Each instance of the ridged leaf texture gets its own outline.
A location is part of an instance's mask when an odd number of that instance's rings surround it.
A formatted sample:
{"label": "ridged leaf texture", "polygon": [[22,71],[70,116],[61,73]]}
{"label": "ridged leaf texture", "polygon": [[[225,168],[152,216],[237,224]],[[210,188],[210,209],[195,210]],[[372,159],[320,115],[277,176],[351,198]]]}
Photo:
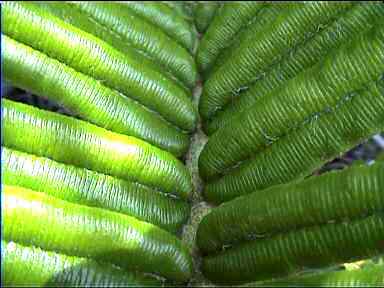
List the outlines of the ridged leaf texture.
{"label": "ridged leaf texture", "polygon": [[322,61],[308,70],[304,71],[276,91],[272,91],[270,95],[264,97],[257,103],[250,107],[212,136],[202,152],[199,159],[200,174],[206,179],[214,177],[252,155],[260,151],[283,136],[296,127],[325,111],[334,109],[349,94],[370,81],[378,79],[384,71],[384,30],[380,25],[350,42],[331,53]]}
{"label": "ridged leaf texture", "polygon": [[282,3],[278,5],[271,5],[271,3],[264,3],[255,16],[234,35],[232,39],[226,44],[226,48],[221,49],[212,66],[209,70],[204,73],[204,78],[208,79],[210,75],[215,73],[222,65],[234,55],[237,53],[241,43],[247,41],[247,39],[251,39],[258,31],[260,31],[275,21],[279,15],[288,9],[292,8],[296,4]]}
{"label": "ridged leaf texture", "polygon": [[52,100],[88,121],[107,129],[115,132],[137,137],[172,153],[176,156],[184,155],[189,144],[188,135],[166,121],[156,113],[152,112],[139,103],[121,94],[117,91],[109,88],[93,78],[79,72],[42,53],[12,39],[2,34],[3,60],[3,70],[6,79],[15,86]]}
{"label": "ridged leaf texture", "polygon": [[376,212],[384,209],[384,177],[384,162],[379,162],[370,166],[357,166],[338,172],[330,172],[317,177],[312,177],[302,181],[298,181],[282,185],[278,185],[237,198],[213,209],[211,213],[204,217],[198,228],[197,237],[197,243],[200,249],[206,253],[213,252],[238,243],[281,232],[294,230],[300,228],[342,219],[351,219]]}
{"label": "ridged leaf texture", "polygon": [[204,120],[211,119],[217,111],[230,101],[231,97],[231,92],[241,89],[245,89],[249,83],[255,81],[271,65],[279,61],[284,55],[284,53],[303,41],[312,34],[317,32],[320,27],[330,22],[342,10],[350,8],[351,3],[342,3],[336,4],[328,2],[318,2],[307,4],[295,4],[295,9],[290,9],[284,13],[269,25],[247,41],[240,43],[241,47],[233,57],[221,67],[205,82],[204,89],[199,105],[199,112]]}
{"label": "ridged leaf texture", "polygon": [[[384,17],[384,7],[379,4],[370,3],[369,5],[363,4],[357,4],[349,10],[342,12],[337,19],[325,27],[293,50],[281,61],[274,65],[253,84],[244,91],[233,97],[223,111],[218,112],[211,122],[205,124],[205,130],[208,134],[212,134],[219,129],[232,121],[233,117],[240,114],[260,100],[266,95],[271,96],[270,91],[275,91],[289,80],[295,77],[304,70],[312,66],[323,59],[329,52],[359,35],[364,33],[382,21]],[[280,6],[273,5],[267,10],[275,9]],[[225,59],[231,59],[231,55],[224,55]],[[259,27],[259,22],[254,26]]]}
{"label": "ridged leaf texture", "polygon": [[192,188],[191,178],[185,166],[169,153],[136,138],[115,133],[81,120],[36,108],[32,106],[19,103],[2,98],[2,145],[13,149],[48,158],[56,161],[81,167],[127,180],[141,183],[168,193],[173,193],[186,199]]}
{"label": "ridged leaf texture", "polygon": [[242,244],[219,254],[205,257],[203,261],[203,271],[206,277],[215,282],[238,284],[246,282],[262,280],[297,272],[305,268],[318,268],[352,261],[374,256],[384,251],[383,241],[384,233],[384,214],[376,214],[358,220],[327,224],[290,232],[272,238],[257,240]]}
{"label": "ridged leaf texture", "polygon": [[185,223],[189,215],[189,205],[183,201],[166,195],[140,184],[126,181],[79,167],[64,164],[45,158],[2,147],[1,158],[3,162],[1,169],[3,183],[9,185],[18,186],[45,193],[54,197],[71,202],[83,205],[99,207],[126,214],[134,217],[140,220],[151,223],[171,232],[175,232],[180,229],[183,223]]}
{"label": "ridged leaf texture", "polygon": [[2,247],[1,251],[2,285],[7,286],[27,286],[31,285],[36,286],[75,286],[79,287],[90,286],[106,287],[125,286],[133,287],[154,286],[160,286],[159,281],[137,273],[124,271],[110,264],[100,264],[94,260],[66,255],[42,250],[41,248],[24,246],[17,243],[4,241],[0,241]]}
{"label": "ridged leaf texture", "polygon": [[190,94],[189,89],[178,77],[148,54],[145,54],[136,48],[118,34],[102,23],[90,17],[84,12],[78,9],[69,3],[65,2],[38,2],[39,7],[54,15],[64,21],[76,27],[101,39],[121,52],[128,58],[134,59],[144,67],[159,72],[184,89],[187,94]]}
{"label": "ridged leaf texture", "polygon": [[40,193],[20,187],[3,185],[2,214],[3,240],[12,241],[26,245],[33,245],[45,250],[66,254],[71,256],[88,257],[103,262],[113,263],[127,269],[153,273],[177,281],[185,281],[190,277],[192,265],[190,255],[179,239],[163,230],[151,224],[137,220],[132,217],[103,209],[80,205],[68,202]]}
{"label": "ridged leaf texture", "polygon": [[90,17],[110,28],[137,49],[149,55],[168,69],[190,88],[193,88],[197,77],[197,72],[195,64],[192,57],[187,50],[178,44],[171,38],[166,35],[162,30],[146,21],[142,18],[137,16],[134,12],[125,7],[127,4],[114,3],[114,5],[106,5],[104,3],[73,2],[73,5],[85,13]]}
{"label": "ridged leaf texture", "polygon": [[193,29],[192,25],[185,20],[182,16],[178,15],[178,13],[165,4],[157,2],[155,3],[137,3],[131,2],[126,5],[127,9],[134,11],[136,15],[143,18],[157,27],[161,28],[162,31],[175,40],[185,48],[192,52],[195,46],[196,38],[196,34]]}
{"label": "ridged leaf texture", "polygon": [[286,183],[295,179],[301,179],[309,175],[323,164],[352,148],[360,142],[372,135],[384,130],[384,80],[382,75],[381,80],[372,82],[348,95],[337,107],[326,111],[309,120],[299,128],[286,135],[245,162],[234,171],[217,180],[206,184],[204,194],[207,200],[218,203],[230,200],[238,196],[246,194],[278,184]]}
{"label": "ridged leaf texture", "polygon": [[199,70],[203,72],[209,69],[222,49],[228,45],[228,41],[238,32],[243,25],[247,24],[262,6],[260,3],[244,2],[233,3],[226,5],[222,5],[217,11],[214,18],[205,34],[204,35],[199,45],[196,57],[196,59]]}
{"label": "ridged leaf texture", "polygon": [[186,130],[193,130],[196,124],[196,112],[191,100],[184,90],[157,71],[142,67],[141,62],[128,57],[102,40],[67,23],[33,3],[13,2],[8,2],[3,5],[2,13],[3,27],[2,32],[11,38],[42,52],[82,73],[86,74],[100,81],[105,85],[118,91],[125,95],[138,101],[147,107],[159,113],[170,122]]}
{"label": "ridged leaf texture", "polygon": [[300,276],[294,276],[273,280],[246,284],[244,287],[321,287],[380,287],[384,285],[384,264],[371,264],[358,269],[340,271],[324,272]]}

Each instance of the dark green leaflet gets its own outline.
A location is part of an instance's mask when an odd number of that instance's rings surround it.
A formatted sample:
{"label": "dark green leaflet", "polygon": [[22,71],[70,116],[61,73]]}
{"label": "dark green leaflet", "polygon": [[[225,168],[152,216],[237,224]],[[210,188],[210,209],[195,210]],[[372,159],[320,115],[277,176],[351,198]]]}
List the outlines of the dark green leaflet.
{"label": "dark green leaflet", "polygon": [[204,120],[211,119],[219,109],[223,108],[231,99],[231,92],[235,92],[239,90],[246,89],[249,84],[259,78],[265,71],[268,67],[281,60],[282,57],[294,47],[316,32],[324,25],[336,18],[340,11],[351,8],[351,3],[342,3],[336,4],[328,2],[315,2],[311,3],[295,5],[295,9],[289,9],[286,13],[282,13],[272,24],[241,44],[237,52],[205,82],[204,89],[199,105],[199,112]]}
{"label": "dark green leaflet", "polygon": [[[249,107],[253,105],[263,97],[273,90],[284,84],[290,79],[294,78],[301,71],[313,65],[320,60],[333,49],[363,33],[367,32],[371,28],[377,23],[382,23],[384,16],[384,6],[378,3],[376,4],[358,4],[344,13],[334,22],[323,30],[316,34],[296,50],[274,66],[267,73],[264,78],[259,80],[250,86],[248,90],[236,97],[226,106],[224,111],[218,112],[215,118],[204,128],[208,134],[212,134],[220,128],[224,126],[231,121],[235,116],[240,114]],[[229,59],[230,55],[224,58]]]}
{"label": "dark green leaflet", "polygon": [[261,282],[256,282],[243,285],[246,287],[382,287],[384,284],[384,264],[373,264],[362,268],[353,270],[339,271],[325,272],[300,276],[293,276],[285,278]]}
{"label": "dark green leaflet", "polygon": [[85,13],[68,3],[64,2],[40,2],[36,3],[42,8],[64,21],[76,27],[101,39],[123,53],[127,58],[134,59],[143,67],[147,67],[148,69],[155,70],[167,77],[178,85],[183,89],[184,89],[186,94],[190,94],[189,88],[176,77],[173,73],[162,66],[154,59],[138,50],[116,33],[101,23],[96,21]]}
{"label": "dark green leaflet", "polygon": [[36,247],[30,247],[15,243],[1,240],[1,260],[2,286],[13,286],[38,287],[50,286],[59,287],[63,286],[80,287],[98,287],[133,286],[137,287],[150,286],[159,286],[161,282],[152,278],[135,273],[125,271],[109,264],[100,264],[91,259],[77,257],[46,251]]}
{"label": "dark green leaflet", "polygon": [[139,16],[144,18],[155,26],[159,27],[162,31],[175,40],[185,48],[192,52],[195,46],[195,40],[197,35],[194,32],[190,23],[187,22],[184,18],[179,15],[168,6],[166,4],[157,2],[155,3],[139,3],[131,2],[124,6],[136,13]]}
{"label": "dark green leaflet", "polygon": [[281,3],[277,5],[272,5],[268,3],[265,3],[258,12],[256,16],[252,17],[254,18],[236,34],[227,45],[227,48],[221,50],[214,63],[210,69],[204,73],[206,80],[212,74],[216,72],[222,65],[234,55],[236,55],[238,49],[241,43],[248,40],[259,31],[266,28],[274,22],[277,17],[287,9],[291,9],[298,4]]}
{"label": "dark green leaflet", "polygon": [[211,2],[209,3],[201,1],[196,4],[196,6],[194,12],[194,21],[197,29],[200,33],[204,33],[206,31],[215,15],[216,11],[218,8],[220,4],[216,2]]}
{"label": "dark green leaflet", "polygon": [[25,44],[48,55],[64,63],[78,71],[93,77],[109,87],[117,90],[159,113],[170,122],[185,130],[193,130],[196,124],[196,111],[188,95],[181,88],[157,71],[142,67],[141,62],[127,57],[122,53],[100,39],[77,28],[61,20],[34,3],[18,2],[6,2],[2,7],[2,19],[4,23],[2,32],[17,41]]}
{"label": "dark green leaflet", "polygon": [[73,256],[88,257],[99,261],[112,263],[126,269],[152,273],[178,281],[185,281],[189,279],[192,267],[191,258],[186,248],[181,241],[171,234],[153,225],[123,214],[103,209],[70,203],[48,195],[20,187],[3,185],[2,224],[3,229],[2,239],[27,245],[33,245],[45,250],[61,253]]}
{"label": "dark green leaflet", "polygon": [[215,282],[238,284],[246,282],[262,280],[278,276],[284,276],[301,270],[306,267],[317,268],[370,257],[384,252],[384,214],[375,214],[359,220],[328,224],[308,228],[279,235],[275,237],[242,244],[219,254],[205,257],[203,261],[203,273],[209,279]]}
{"label": "dark green leaflet", "polygon": [[384,78],[378,82],[374,82],[350,95],[334,110],[322,114],[308,121],[300,128],[293,131],[268,147],[263,151],[247,161],[232,173],[227,175],[216,181],[206,185],[204,193],[208,200],[218,203],[230,200],[238,196],[246,194],[278,184],[286,183],[295,179],[301,179],[311,174],[314,170],[319,168],[323,163],[332,159],[351,148],[364,139],[384,129]]}
{"label": "dark green leaflet", "polygon": [[199,164],[201,175],[207,179],[217,176],[233,166],[255,154],[305,121],[319,113],[332,109],[348,94],[370,81],[377,79],[384,72],[384,26],[378,26],[342,46],[338,49],[328,54],[326,58],[311,68],[304,71],[275,91],[271,91],[271,95],[267,95],[241,114],[212,136],[200,155]]}
{"label": "dark green leaflet", "polygon": [[200,249],[206,253],[213,252],[219,250],[224,246],[231,245],[243,241],[255,239],[259,235],[269,234],[292,230],[308,226],[325,223],[346,218],[350,219],[375,212],[384,210],[384,162],[380,162],[369,167],[365,166],[359,166],[338,172],[331,172],[318,177],[312,177],[303,181],[294,182],[283,185],[277,185],[261,191],[257,191],[243,197],[239,197],[216,208],[209,214],[205,216],[199,226],[197,234],[197,243]]}
{"label": "dark green leaflet", "polygon": [[228,45],[230,41],[242,27],[248,23],[252,18],[261,8],[263,4],[248,2],[234,2],[226,5],[223,5],[218,9],[212,22],[200,42],[197,53],[196,59],[199,70],[202,72],[209,70],[211,66],[222,49],[223,49]]}
{"label": "dark green leaflet", "polygon": [[176,156],[180,156],[185,153],[189,145],[189,136],[168,123],[163,119],[140,104],[103,85],[98,81],[86,75],[82,74],[34,49],[17,42],[2,34],[3,60],[3,69],[6,80],[11,81],[12,85],[48,98],[60,104],[85,119],[99,126],[115,132],[137,137],[172,153]]}
{"label": "dark green leaflet", "polygon": [[129,182],[79,167],[59,163],[49,159],[33,155],[2,147],[1,160],[2,158],[2,165],[1,169],[3,183],[10,185],[24,187],[36,191],[42,192],[67,201],[79,204],[99,207],[126,214],[158,226],[173,233],[179,230],[186,221],[189,215],[189,205],[181,200],[171,198],[158,192],[137,183]]}
{"label": "dark green leaflet", "polygon": [[147,22],[125,7],[126,4],[113,3],[113,5],[105,5],[105,3],[72,2],[73,5],[97,21],[101,23],[120,35],[124,40],[129,42],[137,49],[149,55],[168,69],[190,88],[193,88],[197,79],[197,72],[193,57],[189,53],[189,52],[164,33],[157,27]]}
{"label": "dark green leaflet", "polygon": [[191,22],[192,24],[193,20],[193,14],[191,10],[187,5],[187,3],[179,1],[160,1],[160,2],[165,4],[166,5],[174,11],[180,16],[184,18],[186,20]]}
{"label": "dark green leaflet", "polygon": [[164,192],[171,193],[187,198],[192,188],[191,178],[185,166],[171,154],[153,146],[137,138],[115,133],[81,120],[36,108],[32,106],[11,101],[6,99],[2,99],[2,145],[39,156],[47,157],[59,162],[75,165],[130,181],[136,181],[142,184],[159,189]]}

